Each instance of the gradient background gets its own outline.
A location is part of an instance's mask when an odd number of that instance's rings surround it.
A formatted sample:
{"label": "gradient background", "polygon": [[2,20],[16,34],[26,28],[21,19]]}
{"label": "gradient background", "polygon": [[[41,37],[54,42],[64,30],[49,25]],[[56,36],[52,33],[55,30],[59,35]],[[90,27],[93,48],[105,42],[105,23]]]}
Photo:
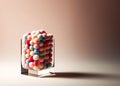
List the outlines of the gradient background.
{"label": "gradient background", "polygon": [[[8,85],[3,83],[7,80],[8,80],[10,85],[15,85],[13,81],[14,80],[18,79],[18,77],[14,77],[10,82],[10,78],[6,78],[12,73],[10,77],[14,76],[17,71],[19,76],[20,71],[19,67],[20,51],[20,39],[24,33],[28,32],[33,30],[44,29],[49,33],[55,34],[54,35],[54,37],[56,41],[56,69],[60,71],[66,71],[64,70],[73,71],[89,71],[96,72],[94,71],[108,72],[118,74],[120,71],[119,65],[120,59],[120,31],[119,33],[120,25],[120,5],[119,0],[0,0],[0,50],[1,74],[3,73],[7,73],[7,75],[3,76],[2,76],[1,80],[3,80],[2,85]],[[76,84],[73,82],[71,82],[71,85],[81,85],[80,80],[76,80]],[[16,84],[19,84],[26,81],[23,80],[21,81],[16,81]],[[115,83],[110,81],[108,85],[109,85],[113,86],[110,84],[112,83],[116,84],[116,81]],[[12,70],[9,70],[10,66]],[[105,85],[106,86],[108,86],[107,85],[104,81]],[[38,82],[36,81],[36,83],[40,83]],[[119,81],[117,84],[118,86]],[[81,83],[84,84],[86,83]]]}

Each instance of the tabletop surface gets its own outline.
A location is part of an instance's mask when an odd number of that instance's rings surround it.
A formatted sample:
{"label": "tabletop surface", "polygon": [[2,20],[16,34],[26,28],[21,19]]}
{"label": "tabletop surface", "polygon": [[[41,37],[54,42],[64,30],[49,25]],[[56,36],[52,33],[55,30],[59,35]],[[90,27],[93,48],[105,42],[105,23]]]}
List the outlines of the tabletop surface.
{"label": "tabletop surface", "polygon": [[29,76],[25,75],[21,75],[20,72],[20,61],[17,59],[8,59],[6,62],[6,59],[2,59],[0,62],[0,68],[1,66],[0,75],[0,85],[3,86],[38,86],[58,86],[120,86],[120,70],[119,66],[120,66],[119,62],[115,61],[111,61],[95,60],[79,60],[78,62],[74,62],[70,64],[66,62],[66,64],[62,63],[63,64],[56,64],[55,68],[54,68],[56,75],[52,77],[44,77],[44,78]]}

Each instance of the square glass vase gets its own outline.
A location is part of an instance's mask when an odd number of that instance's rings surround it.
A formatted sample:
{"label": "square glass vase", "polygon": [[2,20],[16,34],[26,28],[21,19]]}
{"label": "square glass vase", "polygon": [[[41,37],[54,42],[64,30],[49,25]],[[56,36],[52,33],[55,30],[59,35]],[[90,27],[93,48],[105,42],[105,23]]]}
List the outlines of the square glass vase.
{"label": "square glass vase", "polygon": [[[32,45],[26,45],[22,39],[20,40],[21,44],[20,42],[21,52],[20,62],[21,66],[21,74],[31,76],[39,77],[50,76],[54,76],[55,74],[54,70],[55,64],[55,40],[53,39],[50,46],[40,46],[39,49],[36,49],[32,48]],[[40,44],[41,43],[37,44],[40,45]]]}

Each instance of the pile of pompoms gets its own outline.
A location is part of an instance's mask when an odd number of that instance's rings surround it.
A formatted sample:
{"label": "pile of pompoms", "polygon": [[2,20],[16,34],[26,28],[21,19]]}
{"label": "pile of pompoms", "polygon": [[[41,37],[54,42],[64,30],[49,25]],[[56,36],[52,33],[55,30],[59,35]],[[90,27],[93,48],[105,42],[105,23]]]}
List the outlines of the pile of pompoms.
{"label": "pile of pompoms", "polygon": [[39,70],[45,69],[50,67],[54,64],[52,64],[53,58],[52,59],[53,55],[53,36],[52,34],[48,34],[45,30],[35,30],[37,31],[33,31],[23,35],[22,40],[22,67],[26,69]]}

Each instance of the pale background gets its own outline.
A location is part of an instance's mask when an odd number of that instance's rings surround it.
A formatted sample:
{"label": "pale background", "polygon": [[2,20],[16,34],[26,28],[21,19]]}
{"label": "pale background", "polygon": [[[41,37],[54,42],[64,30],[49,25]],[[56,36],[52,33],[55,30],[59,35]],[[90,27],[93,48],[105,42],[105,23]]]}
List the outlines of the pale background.
{"label": "pale background", "polygon": [[78,79],[71,78],[73,79],[53,79],[55,78],[50,79],[44,78],[46,79],[41,79],[29,77],[24,76],[20,75],[20,39],[24,33],[28,32],[33,30],[44,29],[49,33],[54,34],[56,51],[55,56],[56,54],[56,71],[65,71],[70,72],[68,71],[79,72],[89,72],[113,74],[119,74],[120,70],[119,65],[120,67],[120,58],[119,33],[120,13],[119,4],[119,0],[0,0],[0,69],[1,76],[0,79],[0,85],[32,85],[30,86],[37,85],[61,85],[65,85],[78,86],[82,85],[93,86],[120,86],[119,80],[106,80],[102,79],[98,80],[94,79],[86,79],[82,78]]}

